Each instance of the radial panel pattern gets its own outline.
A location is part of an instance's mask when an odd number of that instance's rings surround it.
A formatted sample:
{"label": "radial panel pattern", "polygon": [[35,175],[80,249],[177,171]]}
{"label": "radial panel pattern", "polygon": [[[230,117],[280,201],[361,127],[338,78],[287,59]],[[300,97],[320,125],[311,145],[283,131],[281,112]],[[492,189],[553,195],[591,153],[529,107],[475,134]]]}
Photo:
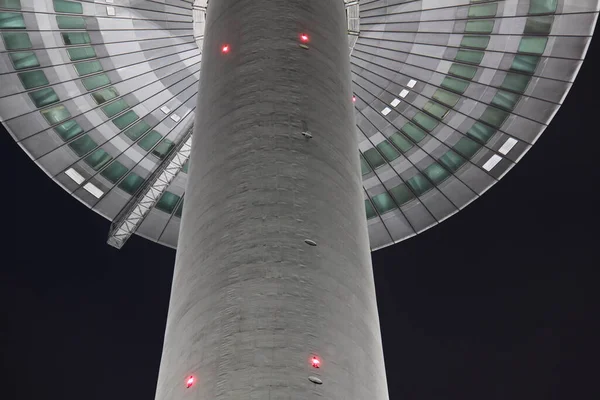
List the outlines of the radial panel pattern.
{"label": "radial panel pattern", "polygon": [[[356,112],[364,186],[365,206],[372,248],[377,249],[419,233],[457,212],[497,182],[529,149],[552,119],[570,88],[589,45],[598,14],[599,0],[376,0],[359,2],[349,1],[353,27],[360,23],[360,35],[350,38]],[[0,0],[0,118],[15,140],[46,173],[81,202],[112,220],[185,132],[194,115],[200,69],[206,0],[104,0],[88,1],[46,0]],[[176,246],[187,171],[185,166],[138,229],[138,234],[170,246]]]}

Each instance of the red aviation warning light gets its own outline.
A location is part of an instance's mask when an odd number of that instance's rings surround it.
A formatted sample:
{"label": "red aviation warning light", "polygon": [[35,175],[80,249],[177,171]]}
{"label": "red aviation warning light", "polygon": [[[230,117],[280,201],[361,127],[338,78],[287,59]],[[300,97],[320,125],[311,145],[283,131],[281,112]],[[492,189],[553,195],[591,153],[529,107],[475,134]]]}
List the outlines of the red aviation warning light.
{"label": "red aviation warning light", "polygon": [[301,33],[300,36],[300,41],[303,43],[308,43],[309,41],[309,36],[305,33]]}
{"label": "red aviation warning light", "polygon": [[195,382],[195,380],[193,376],[191,376],[187,379],[186,384],[186,388],[190,388]]}
{"label": "red aviation warning light", "polygon": [[355,103],[356,101],[356,96],[352,96],[352,102]]}
{"label": "red aviation warning light", "polygon": [[320,368],[321,361],[320,361],[318,357],[314,356],[312,356],[311,359],[311,366],[314,368]]}
{"label": "red aviation warning light", "polygon": [[223,54],[225,54],[229,53],[230,49],[230,46],[227,44],[226,44],[222,46],[221,50]]}

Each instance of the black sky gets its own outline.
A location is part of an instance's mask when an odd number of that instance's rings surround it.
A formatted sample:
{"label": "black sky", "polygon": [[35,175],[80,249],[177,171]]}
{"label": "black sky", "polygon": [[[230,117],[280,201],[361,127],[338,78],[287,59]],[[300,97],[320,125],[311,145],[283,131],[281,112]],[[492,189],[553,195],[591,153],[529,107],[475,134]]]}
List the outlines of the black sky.
{"label": "black sky", "polygon": [[[600,175],[598,149],[600,41],[595,39],[577,81],[554,121],[531,151],[499,184],[458,214],[417,237],[373,254],[389,387],[391,400],[516,400],[600,398],[598,382],[598,300],[597,213]],[[2,362],[0,398],[19,400],[50,399],[73,400],[153,400],[161,352],[175,251],[134,236],[120,252],[105,244],[109,223],[68,195],[36,166],[1,128],[3,237],[0,277],[0,354]]]}

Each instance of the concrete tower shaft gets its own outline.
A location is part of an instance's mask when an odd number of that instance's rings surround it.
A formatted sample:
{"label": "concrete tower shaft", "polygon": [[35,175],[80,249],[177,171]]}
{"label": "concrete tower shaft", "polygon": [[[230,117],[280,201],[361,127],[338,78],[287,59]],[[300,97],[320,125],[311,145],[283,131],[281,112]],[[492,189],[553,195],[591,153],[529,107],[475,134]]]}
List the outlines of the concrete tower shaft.
{"label": "concrete tower shaft", "polygon": [[[201,400],[276,399],[387,400],[388,396],[366,223],[354,119],[345,17],[343,0],[210,0],[208,8],[193,147],[156,400],[196,399]],[[314,354],[322,360],[320,369],[312,368],[308,360]],[[302,32],[309,36],[308,49],[300,48]],[[187,390],[185,383],[191,374],[197,382]],[[318,386],[308,380],[312,374],[324,382]],[[307,130],[313,135],[310,139],[301,133]],[[306,244],[305,239],[315,241],[317,246]]]}

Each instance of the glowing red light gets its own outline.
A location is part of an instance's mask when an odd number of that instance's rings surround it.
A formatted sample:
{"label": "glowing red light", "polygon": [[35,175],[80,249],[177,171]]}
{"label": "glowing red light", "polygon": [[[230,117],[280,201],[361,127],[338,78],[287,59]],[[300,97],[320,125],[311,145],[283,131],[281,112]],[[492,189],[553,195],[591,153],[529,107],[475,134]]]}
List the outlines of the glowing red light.
{"label": "glowing red light", "polygon": [[191,376],[187,379],[186,383],[186,387],[189,388],[194,384],[195,380],[193,376]]}
{"label": "glowing red light", "polygon": [[352,99],[353,102],[356,102],[356,96],[353,96]]}
{"label": "glowing red light", "polygon": [[226,45],[223,45],[222,49],[222,53],[228,53],[230,49],[230,47],[227,43]]}
{"label": "glowing red light", "polygon": [[312,367],[317,368],[321,367],[320,366],[320,360],[315,356],[314,355],[311,359],[311,363]]}
{"label": "glowing red light", "polygon": [[309,42],[309,37],[308,35],[303,33],[303,34],[300,35],[300,40],[305,43]]}

